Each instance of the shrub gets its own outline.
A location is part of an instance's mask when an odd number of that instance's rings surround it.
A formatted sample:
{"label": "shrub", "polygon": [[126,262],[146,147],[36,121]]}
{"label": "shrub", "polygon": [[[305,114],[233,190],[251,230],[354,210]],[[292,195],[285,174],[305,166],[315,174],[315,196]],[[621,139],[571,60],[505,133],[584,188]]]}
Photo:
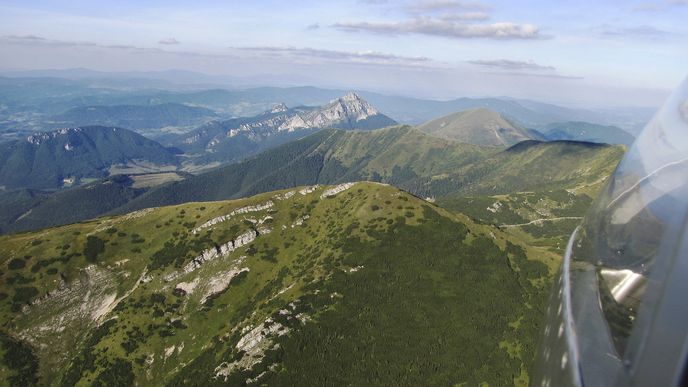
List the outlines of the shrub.
{"label": "shrub", "polygon": [[38,374],[38,360],[31,347],[31,346],[4,333],[0,333],[0,342],[4,351],[4,355],[3,360],[5,365],[11,370],[15,371],[15,375],[9,376],[5,382],[11,385],[21,386],[36,385],[38,382],[37,372]]}
{"label": "shrub", "polygon": [[95,236],[88,236],[86,244],[84,251],[84,255],[89,262],[96,262],[97,256],[105,250],[105,245],[104,241],[99,238]]}
{"label": "shrub", "polygon": [[26,266],[26,262],[24,260],[20,259],[12,259],[9,263],[8,265],[9,269],[14,270],[18,270],[23,268]]}
{"label": "shrub", "polygon": [[39,294],[38,290],[34,287],[16,287],[15,290],[15,294],[13,298],[13,302],[21,304],[22,303],[27,303],[33,298]]}

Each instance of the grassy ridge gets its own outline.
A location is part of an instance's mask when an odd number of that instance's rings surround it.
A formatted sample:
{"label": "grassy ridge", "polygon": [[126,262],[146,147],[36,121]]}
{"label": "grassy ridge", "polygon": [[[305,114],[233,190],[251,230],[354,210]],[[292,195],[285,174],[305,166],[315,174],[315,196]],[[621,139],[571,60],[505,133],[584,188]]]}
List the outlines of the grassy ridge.
{"label": "grassy ridge", "polygon": [[[243,162],[222,167],[173,183],[151,188],[146,191],[124,184],[116,184],[103,203],[92,202],[94,188],[106,188],[103,184],[95,183],[91,186],[74,188],[57,194],[60,200],[49,200],[0,196],[0,206],[5,201],[18,204],[21,209],[12,204],[6,224],[0,224],[3,230],[16,231],[77,221],[108,212],[123,213],[144,208],[195,201],[224,200],[306,184],[335,184],[350,181],[369,180],[392,184],[421,197],[434,197],[441,200],[473,196],[486,196],[527,191],[552,191],[593,186],[608,176],[623,154],[623,147],[566,141],[549,143],[526,142],[505,150],[483,147],[436,138],[409,127],[402,126],[367,132],[326,130],[272,149]],[[77,209],[83,201],[96,211],[82,212]],[[26,212],[35,207],[36,214]]]}
{"label": "grassy ridge", "polygon": [[189,179],[152,190],[123,207],[121,211],[200,200],[217,200],[238,197],[305,184],[334,184],[348,181],[369,180],[392,184],[422,197],[443,197],[511,193],[536,189],[545,191],[570,188],[593,183],[608,176],[623,155],[624,147],[566,141],[549,143],[525,142],[503,151],[435,138],[409,127],[396,127],[369,132],[324,131],[264,153],[250,160],[218,169]]}
{"label": "grassy ridge", "polygon": [[[389,186],[360,182],[328,198],[324,186],[311,192],[283,191],[230,202],[191,203],[0,238],[3,253],[0,310],[2,332],[30,350],[39,365],[37,375],[43,383],[111,385],[217,384],[234,382],[291,384],[317,380],[323,384],[370,384],[487,382],[495,386],[511,382],[526,383],[537,324],[549,281],[548,263],[554,256],[542,249],[527,247],[493,227],[475,224],[465,217],[452,214]],[[183,272],[193,257],[253,230],[260,234],[252,241],[187,273]],[[0,374],[5,378],[33,369],[29,362],[13,369],[4,359]],[[213,218],[235,212],[228,220],[191,232]],[[269,203],[273,206],[236,213],[237,209]]]}
{"label": "grassy ridge", "polygon": [[369,180],[390,183],[402,187],[416,186],[420,176],[441,175],[480,159],[495,151],[467,144],[456,143],[434,138],[409,127],[396,127],[368,132],[355,132],[335,130],[327,130],[263,153],[253,159],[224,167],[178,182],[152,190],[123,207],[120,211],[128,211],[155,206],[182,203],[188,201],[219,200],[246,196],[268,191],[309,184],[334,184],[348,181]]}

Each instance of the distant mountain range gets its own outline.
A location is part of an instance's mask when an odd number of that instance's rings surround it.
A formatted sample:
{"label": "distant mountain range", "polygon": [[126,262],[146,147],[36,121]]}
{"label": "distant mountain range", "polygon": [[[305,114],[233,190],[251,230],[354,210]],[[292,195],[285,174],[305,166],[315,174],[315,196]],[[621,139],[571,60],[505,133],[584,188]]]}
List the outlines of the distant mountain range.
{"label": "distant mountain range", "polygon": [[319,107],[302,107],[289,108],[283,103],[278,104],[258,116],[211,122],[197,129],[169,141],[169,145],[179,148],[192,157],[191,162],[205,164],[212,162],[226,162],[237,161],[268,148],[302,137],[324,128],[336,128],[350,130],[370,130],[395,125],[395,121],[381,113],[371,105],[354,93],[349,93],[341,97],[333,100],[327,104]]}
{"label": "distant mountain range", "polygon": [[483,146],[510,146],[526,140],[548,141],[567,140],[600,143],[630,145],[635,138],[627,132],[615,126],[606,126],[585,122],[571,122],[553,123],[543,126],[538,130],[528,129],[497,112],[486,108],[478,108],[457,112],[419,125],[418,129],[435,136]]}
{"label": "distant mountain range", "polygon": [[73,108],[63,113],[51,117],[50,120],[53,125],[61,127],[73,127],[95,125],[120,127],[130,129],[142,133],[149,133],[152,137],[159,135],[159,131],[152,131],[148,129],[161,129],[167,127],[197,127],[208,121],[219,118],[214,111],[205,108],[174,103],[162,103],[164,104],[142,105],[85,106]]}
{"label": "distant mountain range", "polygon": [[73,184],[84,178],[103,178],[109,174],[108,169],[114,165],[125,164],[136,161],[157,166],[177,166],[177,159],[173,153],[158,143],[126,129],[100,126],[88,126],[84,127],[60,129],[55,131],[35,133],[24,139],[0,143],[0,185],[7,189],[16,188],[29,188],[52,189]]}
{"label": "distant mountain range", "polygon": [[[101,126],[90,126],[35,133],[22,140],[0,143],[0,185],[6,189],[23,188],[53,189],[80,183],[83,178],[97,179],[109,176],[111,167],[119,165],[145,165],[143,171],[155,171],[165,167],[176,168],[182,159],[187,170],[198,170],[230,162],[237,162],[266,150],[306,136],[324,128],[334,128],[368,130],[393,125],[395,121],[383,114],[355,93],[350,93],[319,107],[288,107],[284,104],[279,104],[258,116],[210,122],[184,135],[168,135],[164,141],[168,148],[125,129]],[[537,131],[525,129],[498,113],[484,107],[456,113],[427,122],[417,128],[434,136],[474,145],[507,147],[526,140],[566,140],[630,144],[634,138],[621,129],[582,122],[556,123],[545,126],[541,134]],[[117,107],[102,107],[94,110],[94,117],[129,117],[131,122],[145,119],[146,112],[186,109],[183,105],[131,106],[132,115],[126,114],[128,110]],[[78,108],[69,114],[77,114],[76,110],[89,114],[89,108]],[[174,154],[184,151],[181,159]],[[132,173],[120,169],[118,173]]]}
{"label": "distant mountain range", "polygon": [[563,122],[561,123],[551,123],[540,129],[540,132],[544,134],[548,140],[572,140],[594,142],[598,143],[619,144],[630,146],[635,139],[632,135],[620,128],[613,126],[607,126],[584,122]]}
{"label": "distant mountain range", "polygon": [[[276,105],[273,109],[258,116],[224,121],[213,121],[185,135],[168,135],[170,145],[177,148],[169,148],[126,129],[102,126],[84,126],[45,132],[36,132],[23,139],[0,143],[0,185],[7,189],[20,188],[52,189],[79,183],[83,178],[102,178],[108,176],[110,167],[120,165],[143,164],[149,170],[178,166],[180,160],[175,154],[183,150],[187,168],[204,168],[222,163],[239,161],[261,151],[307,135],[324,128],[335,128],[367,130],[397,124],[354,93],[350,93],[321,107],[304,107],[288,108],[283,104]],[[143,106],[107,106],[76,108],[60,116],[66,122],[115,122],[137,127],[167,123],[187,123],[191,120],[211,117],[213,113],[206,109],[174,104]]]}
{"label": "distant mountain range", "polygon": [[[346,91],[311,87],[262,87],[247,89],[219,89],[208,85],[188,86],[161,84],[159,80],[148,82],[138,74],[137,77],[109,79],[105,73],[101,76],[83,77],[74,80],[57,78],[0,78],[0,102],[7,108],[0,112],[0,130],[41,130],[41,121],[76,107],[123,105],[154,105],[166,103],[175,103],[208,108],[219,114],[240,117],[254,116],[270,109],[278,103],[284,103],[288,106],[312,106],[324,104],[343,95]],[[401,123],[417,124],[459,111],[483,107],[497,112],[523,127],[539,130],[547,124],[558,122],[580,121],[619,126],[633,135],[646,123],[654,112],[654,108],[629,108],[590,110],[563,107],[545,103],[507,98],[461,98],[445,101],[428,100],[360,91],[357,93],[386,115]],[[48,73],[32,73],[36,75],[45,75]]]}

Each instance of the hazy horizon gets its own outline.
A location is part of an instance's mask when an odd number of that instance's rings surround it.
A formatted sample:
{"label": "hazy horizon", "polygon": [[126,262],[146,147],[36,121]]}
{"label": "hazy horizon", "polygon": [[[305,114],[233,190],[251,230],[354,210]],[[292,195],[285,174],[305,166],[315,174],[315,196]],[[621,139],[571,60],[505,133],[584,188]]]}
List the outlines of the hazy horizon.
{"label": "hazy horizon", "polygon": [[354,1],[323,4],[310,1],[289,2],[265,1],[254,4],[200,0],[190,6],[178,1],[137,3],[129,1],[93,4],[83,1],[41,1],[30,4],[12,0],[0,2],[0,50],[3,55],[0,72],[82,68],[106,72],[183,70],[235,81],[234,86],[308,86],[364,90],[389,94],[441,100],[463,97],[506,96],[574,106],[657,106],[685,76],[686,50],[688,0],[578,2],[574,5],[532,0],[519,2],[493,1],[423,0],[394,1],[376,0]]}

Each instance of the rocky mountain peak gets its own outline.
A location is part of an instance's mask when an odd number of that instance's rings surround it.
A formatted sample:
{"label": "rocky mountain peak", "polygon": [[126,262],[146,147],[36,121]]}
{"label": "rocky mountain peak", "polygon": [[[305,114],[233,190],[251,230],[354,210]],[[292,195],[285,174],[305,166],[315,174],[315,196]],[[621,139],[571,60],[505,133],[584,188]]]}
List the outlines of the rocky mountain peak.
{"label": "rocky mountain peak", "polygon": [[276,105],[268,112],[271,113],[279,113],[286,112],[288,109],[287,105],[284,103],[280,103]]}
{"label": "rocky mountain peak", "polygon": [[342,97],[341,98],[342,100],[347,101],[363,101],[363,99],[356,93],[352,91],[351,91]]}
{"label": "rocky mountain peak", "polygon": [[325,107],[325,110],[336,112],[336,115],[342,117],[346,117],[352,120],[361,120],[374,115],[380,114],[378,110],[354,92],[350,92],[345,95],[333,101]]}

